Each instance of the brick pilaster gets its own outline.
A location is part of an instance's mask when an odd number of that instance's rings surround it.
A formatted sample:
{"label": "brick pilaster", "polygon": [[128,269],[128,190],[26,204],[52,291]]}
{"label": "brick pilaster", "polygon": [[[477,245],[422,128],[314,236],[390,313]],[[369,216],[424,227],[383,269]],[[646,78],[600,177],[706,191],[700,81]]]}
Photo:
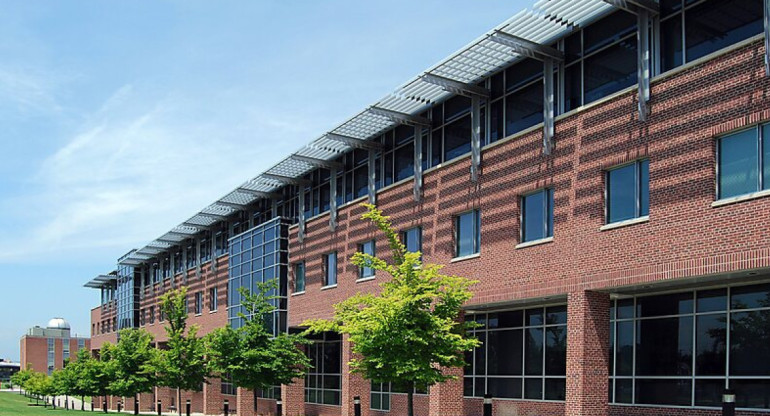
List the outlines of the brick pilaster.
{"label": "brick pilaster", "polygon": [[457,380],[451,380],[431,386],[429,394],[429,416],[464,416],[463,385],[463,368],[444,369],[444,373],[456,376]]}
{"label": "brick pilaster", "polygon": [[283,385],[281,391],[283,403],[283,416],[305,416],[305,378],[298,378],[300,379],[295,379],[293,383],[289,385]]}
{"label": "brick pilaster", "polygon": [[587,291],[577,291],[568,294],[568,324],[565,416],[608,416],[608,365],[609,343],[609,294]]}
{"label": "brick pilaster", "polygon": [[352,351],[352,345],[349,341],[349,335],[343,335],[341,349],[342,347],[341,367],[342,373],[341,416],[354,416],[354,397],[359,396],[361,400],[361,416],[369,416],[370,406],[370,397],[371,383],[358,374],[351,374],[349,362],[355,357]]}

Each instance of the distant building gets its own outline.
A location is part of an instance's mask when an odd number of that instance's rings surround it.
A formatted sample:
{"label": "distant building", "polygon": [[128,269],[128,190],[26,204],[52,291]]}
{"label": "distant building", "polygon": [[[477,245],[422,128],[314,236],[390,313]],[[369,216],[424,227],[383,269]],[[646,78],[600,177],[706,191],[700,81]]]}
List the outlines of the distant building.
{"label": "distant building", "polygon": [[20,364],[18,363],[9,362],[0,360],[0,382],[6,382],[10,381],[11,376],[20,371]]}
{"label": "distant building", "polygon": [[90,350],[90,339],[85,337],[72,336],[70,324],[62,318],[52,318],[45,329],[38,326],[30,328],[27,334],[22,337],[20,342],[21,358],[21,365],[25,368],[29,366],[34,371],[50,374],[56,369],[62,369],[67,360],[75,357],[78,350],[85,348]]}

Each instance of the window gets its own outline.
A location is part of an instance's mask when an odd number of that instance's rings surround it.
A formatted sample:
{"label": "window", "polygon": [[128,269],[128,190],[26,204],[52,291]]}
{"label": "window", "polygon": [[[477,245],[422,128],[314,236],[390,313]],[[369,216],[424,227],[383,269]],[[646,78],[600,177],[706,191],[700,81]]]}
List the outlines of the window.
{"label": "window", "polygon": [[211,251],[212,253],[211,241],[208,237],[200,240],[200,259],[201,263],[205,262],[211,259]]}
{"label": "window", "polygon": [[295,293],[301,293],[305,291],[305,262],[300,262],[295,264],[294,268],[295,280]]}
{"label": "window", "polygon": [[409,229],[408,229],[401,234],[402,241],[406,248],[407,252],[422,252],[422,231],[421,227],[414,227]]}
{"label": "window", "polygon": [[[358,250],[360,253],[367,254],[371,256],[375,256],[375,240],[371,240],[359,245]],[[375,270],[370,267],[360,267],[359,270],[359,278],[366,278],[375,276]]]}
{"label": "window", "polygon": [[371,385],[370,408],[373,410],[386,411],[390,411],[390,383],[378,383],[372,382]]}
{"label": "window", "polygon": [[228,253],[228,232],[226,229],[216,233],[215,238],[215,255],[218,257]]}
{"label": "window", "polygon": [[140,325],[144,326],[146,323],[146,311],[145,309],[141,309],[140,314]]}
{"label": "window", "polygon": [[194,310],[196,315],[198,315],[202,314],[203,304],[203,292],[196,292],[195,295],[194,302],[195,300]]}
{"label": "window", "polygon": [[722,391],[726,388],[736,389],[736,404],[738,408],[770,409],[770,361],[757,358],[770,356],[770,283],[758,285],[727,287],[613,300],[610,313],[610,403],[720,407]]}
{"label": "window", "polygon": [[227,374],[222,377],[221,388],[221,394],[226,395],[237,396],[237,387],[233,384],[231,375]]}
{"label": "window", "polygon": [[307,348],[307,354],[311,361],[311,367],[306,374],[305,387],[305,402],[332,405],[341,405],[341,364],[342,360],[341,349],[341,338],[338,334],[326,333],[315,337]]}
{"label": "window", "polygon": [[155,308],[154,306],[150,306],[149,311],[149,324],[151,324],[151,325],[155,323]]}
{"label": "window", "polygon": [[521,242],[526,242],[538,240],[553,236],[553,189],[544,189],[522,197],[521,232]]}
{"label": "window", "polygon": [[209,308],[210,312],[213,312],[218,310],[218,289],[217,287],[213,287],[209,289]]}
{"label": "window", "polygon": [[733,197],[763,190],[770,189],[770,124],[765,124],[722,137],[718,143],[718,199]]}
{"label": "window", "polygon": [[462,257],[474,254],[479,253],[480,249],[480,211],[477,209],[457,216],[454,221],[455,233],[455,257]]}
{"label": "window", "polygon": [[465,358],[464,395],[471,397],[482,397],[486,392],[500,398],[549,400],[565,400],[566,390],[567,305],[554,306],[468,315],[466,319],[478,322],[481,326],[471,331],[481,342],[481,346],[467,353]]}
{"label": "window", "polygon": [[47,374],[50,376],[53,372],[55,368],[55,340],[52,338],[47,338]]}
{"label": "window", "polygon": [[337,252],[334,252],[323,255],[324,286],[331,286],[337,284]]}
{"label": "window", "polygon": [[191,243],[191,244],[187,246],[186,251],[186,265],[187,269],[189,269],[195,267],[197,263],[197,255],[195,247],[195,245]]}
{"label": "window", "polygon": [[609,170],[606,175],[607,182],[606,187],[606,212],[608,224],[649,215],[649,160],[641,160],[628,165]]}

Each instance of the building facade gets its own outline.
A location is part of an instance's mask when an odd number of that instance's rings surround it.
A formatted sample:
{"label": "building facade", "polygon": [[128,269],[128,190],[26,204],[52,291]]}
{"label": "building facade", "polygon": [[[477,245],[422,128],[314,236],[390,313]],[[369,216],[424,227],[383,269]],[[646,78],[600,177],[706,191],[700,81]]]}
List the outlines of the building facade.
{"label": "building facade", "polygon": [[50,375],[55,370],[62,369],[68,361],[77,359],[77,352],[82,349],[91,350],[91,342],[89,338],[71,334],[70,324],[62,318],[52,318],[45,328],[37,326],[29,329],[28,333],[23,336],[20,341],[20,347],[21,367]]}
{"label": "building facade", "polygon": [[[354,266],[348,259],[357,251],[387,255],[388,244],[362,216],[361,202],[373,202],[391,218],[410,250],[421,252],[426,263],[446,264],[444,272],[478,280],[463,317],[481,324],[474,332],[483,345],[466,356],[466,368],[449,370],[459,378],[416,393],[417,415],[468,416],[481,414],[483,394],[492,394],[496,414],[583,415],[718,415],[724,389],[735,389],[740,415],[765,414],[770,408],[770,365],[756,359],[770,352],[770,69],[766,44],[768,2],[757,0],[673,0],[649,1],[551,0],[515,16],[265,172],[252,179],[143,248],[125,255],[118,264],[131,267],[134,287],[138,284],[138,326],[150,329],[162,343],[156,294],[180,285],[190,286],[191,318],[208,331],[238,316],[238,287],[277,277],[283,297],[274,321],[276,331],[296,329],[308,318],[331,318],[334,304],[358,292],[376,292],[388,276]],[[352,416],[354,397],[360,396],[364,415],[405,414],[406,396],[397,385],[373,384],[348,372],[352,346],[343,336],[324,333],[307,350],[315,364],[305,379],[263,395],[268,411],[275,409],[270,398],[282,395],[285,415]],[[203,389],[199,407],[208,414],[221,414],[221,401],[232,392],[239,410],[248,414],[250,395],[217,380]],[[213,312],[197,305],[213,296],[217,306]],[[230,314],[217,311],[226,304]]]}
{"label": "building facade", "polygon": [[0,360],[0,382],[9,382],[12,376],[20,371],[20,363],[15,363],[7,361]]}

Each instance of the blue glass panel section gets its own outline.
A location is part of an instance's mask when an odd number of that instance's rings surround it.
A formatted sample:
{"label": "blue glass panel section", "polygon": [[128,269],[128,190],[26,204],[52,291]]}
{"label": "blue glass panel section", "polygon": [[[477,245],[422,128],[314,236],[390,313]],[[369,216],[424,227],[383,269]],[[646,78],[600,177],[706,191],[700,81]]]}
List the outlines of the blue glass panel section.
{"label": "blue glass panel section", "polygon": [[762,33],[763,27],[763,18],[762,1],[752,0],[722,0],[718,1],[709,1],[685,11],[686,58],[689,62],[739,42],[752,36]]}
{"label": "blue glass panel section", "polygon": [[547,198],[546,191],[541,191],[524,197],[523,212],[523,242],[538,240],[546,237],[547,232],[546,215],[546,204]]}
{"label": "blue glass panel section", "polygon": [[634,218],[636,210],[636,200],[635,196],[636,190],[636,165],[629,165],[624,167],[612,170],[608,172],[608,223],[616,222]]}
{"label": "blue glass panel section", "polygon": [[585,105],[635,84],[637,80],[637,50],[636,37],[622,41],[584,60],[584,85]]}
{"label": "blue glass panel section", "polygon": [[719,139],[719,198],[726,198],[758,191],[758,174],[757,129],[750,129]]}

